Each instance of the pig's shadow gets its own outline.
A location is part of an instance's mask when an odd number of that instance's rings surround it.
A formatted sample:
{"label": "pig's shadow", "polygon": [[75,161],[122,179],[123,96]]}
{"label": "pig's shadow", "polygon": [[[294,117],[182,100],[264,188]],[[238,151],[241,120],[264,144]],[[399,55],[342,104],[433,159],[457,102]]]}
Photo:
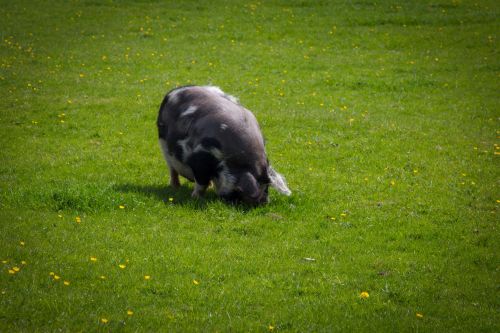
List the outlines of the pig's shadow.
{"label": "pig's shadow", "polygon": [[196,199],[191,197],[192,188],[185,184],[182,184],[179,188],[174,188],[168,185],[159,185],[155,184],[151,185],[142,185],[126,183],[126,184],[117,185],[113,188],[117,191],[125,193],[135,193],[159,200],[163,201],[166,204],[174,204],[187,205],[199,208],[203,208],[210,202],[219,200],[214,191],[210,187],[202,198]]}

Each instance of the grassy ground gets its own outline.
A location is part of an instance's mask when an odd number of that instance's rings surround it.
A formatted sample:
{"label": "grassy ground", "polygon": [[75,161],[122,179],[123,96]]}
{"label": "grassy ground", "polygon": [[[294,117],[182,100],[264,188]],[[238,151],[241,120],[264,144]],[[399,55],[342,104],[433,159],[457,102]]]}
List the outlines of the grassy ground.
{"label": "grassy ground", "polygon": [[[498,224],[499,93],[500,61],[498,53],[499,9],[498,1],[433,0],[429,1],[171,1],[165,2],[119,1],[1,1],[0,9],[0,331],[294,331],[299,332],[362,331],[499,331],[499,239]],[[275,167],[286,176],[293,194],[289,199],[272,192],[270,205],[252,210],[225,205],[211,193],[202,201],[193,201],[189,195],[192,185],[186,182],[178,192],[168,188],[168,173],[157,143],[155,117],[164,93],[179,84],[214,84],[236,96],[257,115],[268,142],[268,154]]]}

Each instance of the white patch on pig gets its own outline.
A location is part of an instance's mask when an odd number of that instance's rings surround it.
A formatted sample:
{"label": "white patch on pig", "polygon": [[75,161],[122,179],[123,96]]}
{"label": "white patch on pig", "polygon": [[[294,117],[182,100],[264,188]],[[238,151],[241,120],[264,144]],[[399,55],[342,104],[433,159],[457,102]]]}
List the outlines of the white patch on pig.
{"label": "white patch on pig", "polygon": [[[174,156],[169,153],[168,148],[167,142],[164,139],[160,138],[159,141],[160,146],[164,157],[167,163],[168,167],[173,169],[179,173],[182,176],[189,179],[193,180],[194,176],[191,168],[175,158]],[[184,146],[183,149],[184,151]]]}
{"label": "white patch on pig", "polygon": [[188,143],[189,139],[190,138],[188,138],[181,140],[177,141],[177,145],[181,147],[182,151],[182,156],[184,161],[187,161],[192,152],[192,150],[187,143]]}
{"label": "white patch on pig", "polygon": [[203,88],[204,88],[210,92],[221,96],[225,95],[225,94],[219,87],[215,86],[203,86]]}
{"label": "white patch on pig", "polygon": [[188,116],[194,113],[199,109],[197,108],[199,107],[193,105],[189,106],[185,111],[181,112],[183,113],[179,116],[182,117]]}
{"label": "white patch on pig", "polygon": [[214,182],[216,189],[218,195],[223,195],[228,194],[234,189],[234,185],[236,181],[236,180],[234,176],[230,174],[229,170],[226,165],[225,162],[220,162],[220,166],[222,169],[214,180]]}
{"label": "white patch on pig", "polygon": [[239,102],[238,98],[235,97],[231,95],[227,94],[224,95],[224,96],[231,101],[236,104],[239,104]]}
{"label": "white patch on pig", "polygon": [[215,86],[204,86],[203,89],[204,87],[208,91],[223,97],[227,99],[236,104],[239,104],[239,100],[235,97],[231,95],[227,94],[220,89],[219,87]]}
{"label": "white patch on pig", "polygon": [[228,125],[223,123],[220,125],[220,129],[224,131],[225,130],[228,128]]}
{"label": "white patch on pig", "polygon": [[222,151],[218,150],[220,149],[215,148],[211,148],[210,151],[210,152],[217,160],[221,161],[223,159],[223,155]]}

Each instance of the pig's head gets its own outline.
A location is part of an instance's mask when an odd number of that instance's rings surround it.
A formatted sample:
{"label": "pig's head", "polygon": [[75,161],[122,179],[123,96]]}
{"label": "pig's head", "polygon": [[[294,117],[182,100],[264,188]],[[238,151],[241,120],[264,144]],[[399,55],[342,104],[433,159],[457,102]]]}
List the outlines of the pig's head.
{"label": "pig's head", "polygon": [[239,169],[229,169],[229,172],[225,175],[232,178],[232,184],[225,193],[221,194],[222,198],[230,202],[239,202],[251,205],[258,205],[267,203],[269,201],[268,194],[269,186],[273,187],[280,193],[288,196],[292,193],[287,186],[286,182],[283,176],[275,171],[269,164],[260,170],[260,172],[252,172],[251,170]]}

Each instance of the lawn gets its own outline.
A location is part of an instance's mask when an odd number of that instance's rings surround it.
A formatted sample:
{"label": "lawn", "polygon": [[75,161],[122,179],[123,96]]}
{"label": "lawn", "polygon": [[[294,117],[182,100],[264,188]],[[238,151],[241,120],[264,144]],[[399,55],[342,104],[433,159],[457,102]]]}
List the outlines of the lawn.
{"label": "lawn", "polygon": [[[114,1],[108,0],[0,1],[0,332],[47,332],[137,331],[142,332],[338,332],[355,331],[500,332],[499,253],[500,63],[498,43],[500,2],[492,0],[352,1]],[[287,198],[272,190],[269,205],[252,209],[224,204],[210,191],[204,199],[191,199],[192,184],[184,180],[179,191],[168,187],[168,171],[158,146],[155,120],[163,96],[174,87],[187,84],[216,85],[236,97],[257,116],[267,141],[267,151],[272,165],[286,177],[293,194]]]}

